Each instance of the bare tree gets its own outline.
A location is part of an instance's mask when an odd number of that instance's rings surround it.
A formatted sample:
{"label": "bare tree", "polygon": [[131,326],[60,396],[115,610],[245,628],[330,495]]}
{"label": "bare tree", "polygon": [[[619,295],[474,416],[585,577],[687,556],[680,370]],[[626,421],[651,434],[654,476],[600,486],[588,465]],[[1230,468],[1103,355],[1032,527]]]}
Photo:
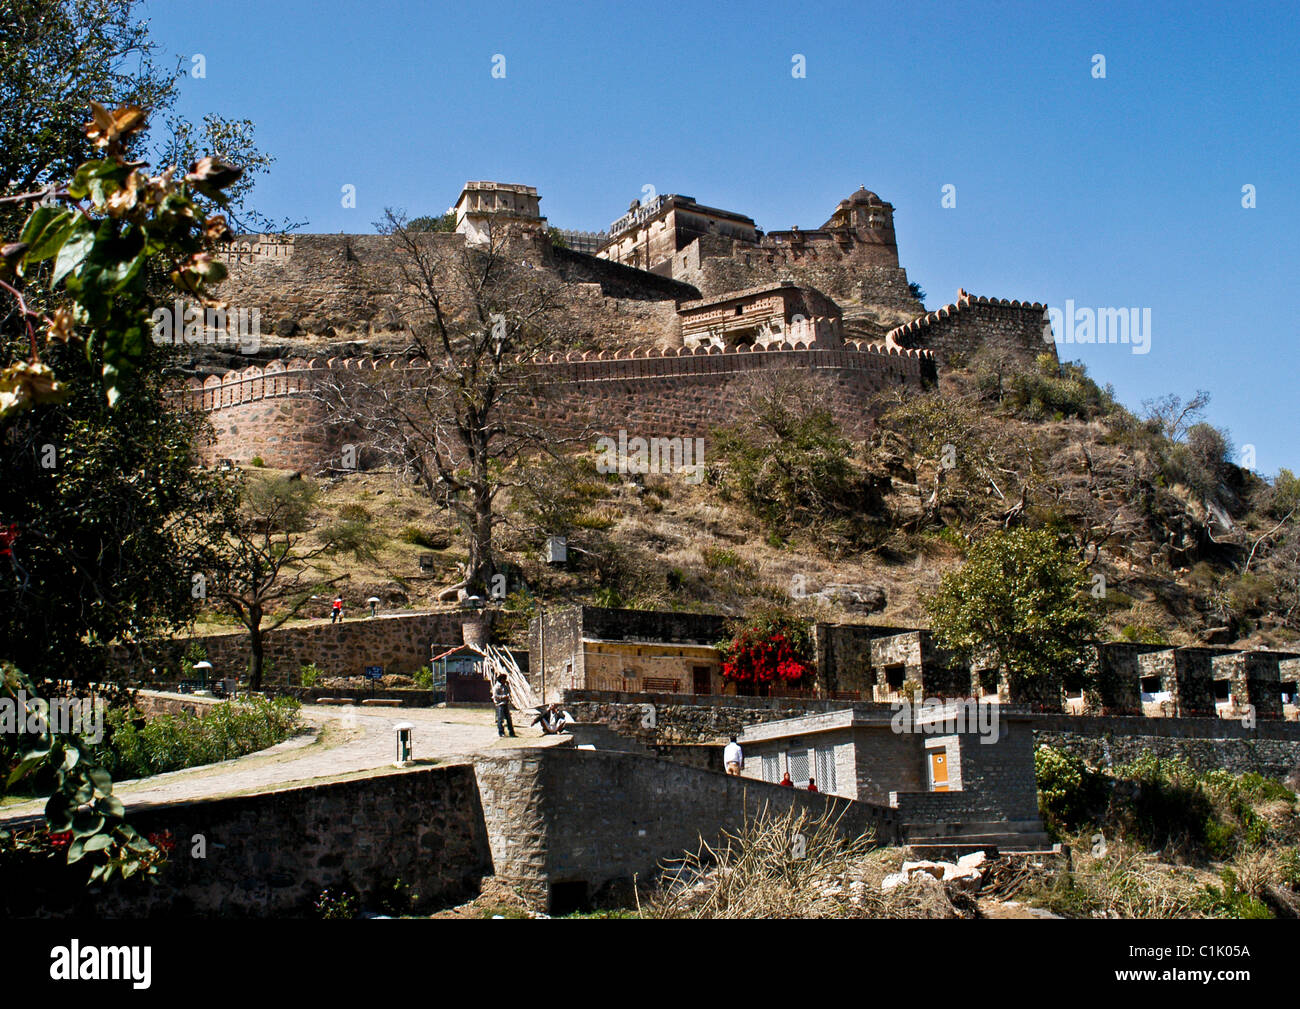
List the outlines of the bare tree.
{"label": "bare tree", "polygon": [[1204,390],[1200,390],[1185,404],[1178,395],[1171,394],[1151,400],[1143,400],[1143,407],[1145,418],[1156,426],[1157,430],[1175,443],[1180,442],[1189,429],[1203,416],[1204,411],[1210,400],[1210,394]]}
{"label": "bare tree", "polygon": [[499,494],[515,483],[511,466],[523,456],[540,451],[554,454],[560,445],[584,437],[568,422],[566,438],[548,423],[541,405],[548,393],[536,364],[541,357],[567,345],[564,286],[542,267],[547,249],[510,229],[490,229],[483,244],[412,229],[402,214],[388,210],[380,231],[388,235],[403,286],[393,308],[411,342],[399,359],[361,371],[333,369],[317,386],[316,395],[328,407],[334,420],[356,430],[364,449],[411,473],[437,503],[450,509],[468,534],[469,556],[461,586],[474,593],[485,593],[496,570],[493,535],[499,516]]}
{"label": "bare tree", "polygon": [[228,606],[250,634],[250,689],[260,689],[263,675],[265,635],[298,614],[316,592],[349,576],[326,577],[317,562],[340,548],[339,538],[328,530],[318,543],[305,548],[303,540],[315,494],[314,488],[303,480],[280,477],[255,478],[241,488],[239,508],[225,517],[226,545],[214,587],[213,597]]}

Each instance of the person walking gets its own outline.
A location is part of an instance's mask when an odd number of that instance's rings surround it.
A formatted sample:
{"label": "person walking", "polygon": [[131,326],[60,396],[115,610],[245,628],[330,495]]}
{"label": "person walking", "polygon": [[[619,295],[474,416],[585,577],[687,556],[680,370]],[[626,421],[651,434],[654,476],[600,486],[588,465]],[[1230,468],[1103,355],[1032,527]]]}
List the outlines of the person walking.
{"label": "person walking", "polygon": [[333,601],[331,611],[331,623],[342,622],[343,618],[343,601],[341,595],[337,595]]}
{"label": "person walking", "polygon": [[496,723],[499,737],[505,737],[507,727],[512,738],[516,736],[510,711],[511,697],[510,688],[505,674],[500,672],[492,689],[492,698],[495,710]]}
{"label": "person walking", "polygon": [[739,776],[743,769],[743,750],[737,741],[736,736],[732,735],[729,742],[724,749],[724,764],[728,775]]}
{"label": "person walking", "polygon": [[815,779],[810,778],[807,788],[807,791],[815,793],[819,791],[815,783]]}

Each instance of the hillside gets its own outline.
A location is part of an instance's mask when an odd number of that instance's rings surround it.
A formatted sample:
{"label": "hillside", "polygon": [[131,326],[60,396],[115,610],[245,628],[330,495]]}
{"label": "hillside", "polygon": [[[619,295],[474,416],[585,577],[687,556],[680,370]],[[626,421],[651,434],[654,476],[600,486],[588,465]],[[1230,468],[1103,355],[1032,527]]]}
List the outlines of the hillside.
{"label": "hillside", "polygon": [[[850,474],[863,494],[848,504],[858,511],[851,522],[808,514],[764,518],[727,477],[736,457],[725,454],[726,439],[706,439],[708,479],[694,484],[682,474],[597,474],[589,452],[579,453],[568,470],[552,465],[527,471],[526,487],[506,498],[497,540],[507,584],[505,610],[528,614],[538,600],[551,605],[573,602],[740,613],[761,602],[780,602],[816,619],[925,626],[921,597],[961,561],[966,544],[994,528],[1019,523],[1056,528],[1088,559],[1113,637],[1176,644],[1210,643],[1289,649],[1298,641],[1296,533],[1282,520],[1291,485],[1277,488],[1228,462],[1207,425],[1193,426],[1175,442],[1116,404],[1075,366],[1001,374],[985,359],[947,374],[939,392],[899,401],[867,441],[847,444]],[[374,535],[374,559],[326,560],[328,575],[347,574],[343,595],[354,613],[374,594],[385,609],[437,607],[439,593],[457,581],[467,546],[448,513],[393,471],[381,470],[323,479],[310,524],[322,529],[339,520],[363,521]],[[542,561],[546,533],[565,534],[570,544],[569,565],[557,570]],[[523,620],[506,620],[501,629],[520,644]],[[951,448],[949,469],[935,466]]]}

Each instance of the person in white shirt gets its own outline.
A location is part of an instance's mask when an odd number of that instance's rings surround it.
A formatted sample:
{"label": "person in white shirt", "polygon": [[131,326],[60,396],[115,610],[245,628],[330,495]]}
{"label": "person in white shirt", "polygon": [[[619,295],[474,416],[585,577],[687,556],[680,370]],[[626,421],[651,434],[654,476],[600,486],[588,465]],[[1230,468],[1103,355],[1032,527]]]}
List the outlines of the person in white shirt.
{"label": "person in white shirt", "polygon": [[743,751],[734,734],[724,749],[724,763],[727,774],[739,776],[743,769]]}

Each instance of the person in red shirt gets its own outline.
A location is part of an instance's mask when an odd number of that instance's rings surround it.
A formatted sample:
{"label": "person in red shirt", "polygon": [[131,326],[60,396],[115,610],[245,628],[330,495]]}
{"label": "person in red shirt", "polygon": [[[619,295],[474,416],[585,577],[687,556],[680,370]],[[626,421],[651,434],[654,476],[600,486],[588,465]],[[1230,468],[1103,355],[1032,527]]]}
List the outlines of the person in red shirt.
{"label": "person in red shirt", "polygon": [[779,781],[780,786],[793,788],[793,783],[788,772],[786,772],[780,782]]}
{"label": "person in red shirt", "polygon": [[807,790],[815,793],[820,790],[816,787],[815,780],[810,778],[808,783]]}

